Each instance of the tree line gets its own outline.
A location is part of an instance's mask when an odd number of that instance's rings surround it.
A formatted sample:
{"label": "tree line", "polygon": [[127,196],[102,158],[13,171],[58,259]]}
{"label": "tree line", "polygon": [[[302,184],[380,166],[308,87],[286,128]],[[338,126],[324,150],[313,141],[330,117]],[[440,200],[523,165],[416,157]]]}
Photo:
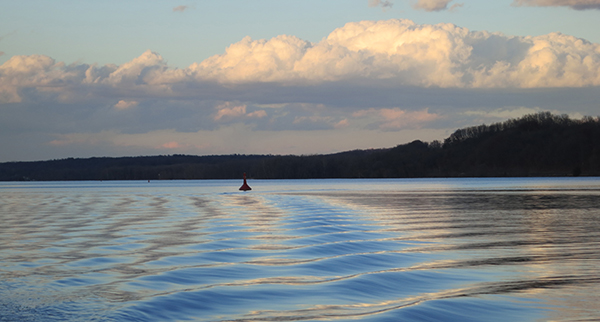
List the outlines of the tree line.
{"label": "tree line", "polygon": [[585,117],[580,120],[574,120],[565,115],[555,115],[548,112],[542,112],[495,124],[470,127],[457,130],[443,141],[423,142],[419,140],[385,149],[359,150],[323,155],[296,156],[292,155],[232,155],[210,156],[175,155],[161,156],[72,158],[57,160],[29,162],[10,162],[0,163],[0,181],[38,180],[43,181],[80,180],[159,180],[182,179],[239,179],[244,171],[250,178],[263,179],[355,178],[473,177],[574,176],[600,176],[600,117]]}

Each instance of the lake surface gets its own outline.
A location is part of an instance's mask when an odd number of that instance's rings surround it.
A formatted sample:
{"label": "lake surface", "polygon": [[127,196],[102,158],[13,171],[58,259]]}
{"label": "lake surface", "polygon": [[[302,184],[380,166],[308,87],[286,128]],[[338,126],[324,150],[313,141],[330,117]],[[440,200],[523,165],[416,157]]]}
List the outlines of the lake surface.
{"label": "lake surface", "polygon": [[242,180],[125,182],[0,182],[0,321],[411,321],[600,321],[600,178],[505,178],[501,179],[249,180],[252,191],[238,192]]}

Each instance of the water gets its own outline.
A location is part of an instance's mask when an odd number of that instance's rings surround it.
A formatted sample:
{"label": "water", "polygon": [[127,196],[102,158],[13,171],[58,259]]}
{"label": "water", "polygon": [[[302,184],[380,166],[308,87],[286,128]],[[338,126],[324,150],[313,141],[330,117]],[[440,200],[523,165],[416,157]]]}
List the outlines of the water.
{"label": "water", "polygon": [[249,180],[254,191],[238,192],[241,181],[82,182],[0,183],[0,321],[425,321],[600,321],[600,178],[529,178],[523,179],[323,180]]}

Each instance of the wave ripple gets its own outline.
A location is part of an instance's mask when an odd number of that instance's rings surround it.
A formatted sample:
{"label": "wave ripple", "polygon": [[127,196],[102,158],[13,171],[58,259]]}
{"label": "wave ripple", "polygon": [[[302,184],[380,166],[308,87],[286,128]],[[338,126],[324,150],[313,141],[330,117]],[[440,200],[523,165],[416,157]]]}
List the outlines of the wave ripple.
{"label": "wave ripple", "polygon": [[315,181],[296,190],[281,187],[282,182],[262,182],[262,192],[230,193],[216,182],[154,183],[75,183],[26,185],[12,184],[0,185],[0,321],[299,321],[318,320],[421,321],[444,320],[476,321],[599,320],[600,280],[600,185],[597,181],[531,188],[497,185],[491,190],[489,179],[474,184],[462,182],[439,189],[440,182],[424,181],[407,190],[402,181],[368,181],[345,181],[343,186],[336,180]]}

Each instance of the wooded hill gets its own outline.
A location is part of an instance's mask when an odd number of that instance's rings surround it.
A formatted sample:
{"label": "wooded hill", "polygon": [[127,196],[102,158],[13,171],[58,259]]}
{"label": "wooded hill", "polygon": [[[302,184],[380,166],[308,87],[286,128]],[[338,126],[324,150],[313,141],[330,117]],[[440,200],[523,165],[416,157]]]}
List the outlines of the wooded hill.
{"label": "wooded hill", "polygon": [[394,148],[370,150],[358,150],[326,155],[295,156],[291,155],[239,155],[205,156],[176,155],[109,158],[101,157],[80,159],[74,158],[46,161],[0,163],[0,181],[36,180],[41,181],[78,180],[153,180],[176,179],[239,179],[244,171],[250,178],[263,179],[349,178],[464,177],[549,176],[600,176],[600,117],[585,117],[580,120],[573,120],[565,115],[554,115],[546,111],[490,125],[482,125],[457,130],[442,142],[436,141],[428,143],[417,140]]}

